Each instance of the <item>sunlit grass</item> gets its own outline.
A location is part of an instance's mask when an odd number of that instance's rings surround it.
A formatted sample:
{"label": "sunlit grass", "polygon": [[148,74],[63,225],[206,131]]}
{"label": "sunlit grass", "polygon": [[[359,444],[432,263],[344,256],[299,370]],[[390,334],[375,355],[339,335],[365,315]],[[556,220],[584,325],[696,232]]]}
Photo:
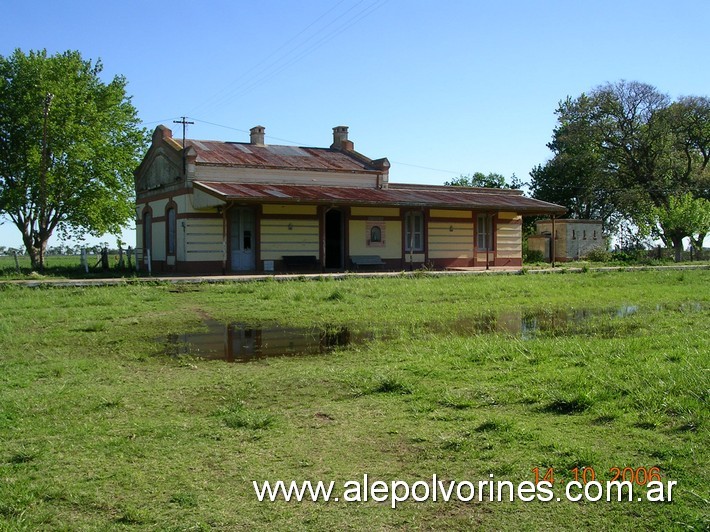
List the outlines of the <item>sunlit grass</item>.
{"label": "sunlit grass", "polygon": [[[0,529],[468,529],[615,528],[630,521],[652,529],[703,528],[707,524],[708,446],[708,353],[710,349],[710,271],[666,272],[535,276],[361,279],[195,285],[187,292],[168,285],[53,289],[2,288],[0,297]],[[673,504],[404,503],[395,512],[385,504],[257,503],[251,480],[347,480],[361,478],[427,480],[434,472],[441,478],[475,481],[494,477],[518,482],[532,479],[534,468],[554,468],[557,481],[571,480],[573,468],[591,467],[606,481],[611,467],[659,467],[664,479],[679,481]],[[205,317],[226,322],[376,331],[372,340],[317,355],[264,359],[247,365],[167,356],[165,336],[202,330]],[[550,328],[528,335],[507,329],[509,316],[531,316]],[[571,315],[589,311],[584,320],[551,327],[564,311]]]}

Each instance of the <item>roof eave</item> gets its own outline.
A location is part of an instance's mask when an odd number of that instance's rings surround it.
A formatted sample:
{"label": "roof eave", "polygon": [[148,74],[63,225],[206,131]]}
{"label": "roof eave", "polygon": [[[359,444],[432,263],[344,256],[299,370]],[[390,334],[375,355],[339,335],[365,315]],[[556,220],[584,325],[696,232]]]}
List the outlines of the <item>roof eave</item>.
{"label": "roof eave", "polygon": [[[300,204],[304,203],[321,205],[344,204],[359,206],[381,206],[406,207],[428,207],[459,209],[467,207],[459,203],[435,202],[399,202],[395,201],[383,202],[353,198],[348,200],[337,199],[301,198],[287,197],[281,198],[247,197],[223,193],[200,182],[194,182],[195,187],[224,201],[232,201],[242,203],[253,203]],[[496,205],[474,207],[478,211],[490,212],[499,211],[515,212],[523,215],[538,215],[563,214],[567,212],[565,208],[552,204],[548,206],[524,206]]]}

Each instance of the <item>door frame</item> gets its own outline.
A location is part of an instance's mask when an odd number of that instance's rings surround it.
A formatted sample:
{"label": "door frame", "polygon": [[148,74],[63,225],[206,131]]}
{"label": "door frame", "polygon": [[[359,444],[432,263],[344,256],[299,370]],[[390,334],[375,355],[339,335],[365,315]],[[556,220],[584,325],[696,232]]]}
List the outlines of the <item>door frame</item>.
{"label": "door frame", "polygon": [[[255,271],[258,269],[257,265],[259,254],[259,241],[258,237],[259,231],[259,219],[258,215],[259,211],[257,208],[246,205],[232,205],[226,213],[227,237],[227,251],[229,271],[233,273]],[[236,269],[233,262],[232,247],[233,216],[238,212],[240,216],[244,212],[250,212],[252,216],[252,249],[252,268],[248,269]]]}
{"label": "door frame", "polygon": [[[349,209],[339,206],[331,206],[327,207],[323,207],[320,219],[321,264],[323,269],[338,270],[345,270],[347,265],[348,251],[348,245]],[[327,268],[327,214],[331,211],[338,211],[340,214],[340,267],[332,268]]]}

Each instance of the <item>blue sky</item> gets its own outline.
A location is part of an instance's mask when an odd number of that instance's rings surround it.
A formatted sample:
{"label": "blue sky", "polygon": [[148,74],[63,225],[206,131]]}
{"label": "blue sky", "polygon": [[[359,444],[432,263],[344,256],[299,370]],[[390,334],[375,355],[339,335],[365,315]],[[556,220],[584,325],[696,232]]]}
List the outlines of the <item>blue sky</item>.
{"label": "blue sky", "polygon": [[[171,121],[185,115],[196,123],[187,130],[191,138],[247,141],[250,126],[265,125],[267,143],[330,146],[333,126],[347,125],[357,150],[372,158],[388,157],[391,163],[390,181],[438,184],[458,175],[480,171],[527,178],[532,167],[547,160],[557,103],[569,95],[574,97],[603,83],[624,79],[648,82],[672,97],[709,94],[710,76],[706,57],[710,42],[706,24],[710,13],[709,0],[581,1],[569,0],[485,2],[470,0],[311,0],[111,2],[4,0],[0,54],[46,48],[50,53],[76,49],[86,58],[103,60],[106,80],[118,73],[127,77],[134,104],[148,129],[165,122],[179,136],[181,127]],[[0,245],[20,245],[19,232],[7,222],[0,227]],[[134,233],[127,229],[123,238],[133,244]]]}

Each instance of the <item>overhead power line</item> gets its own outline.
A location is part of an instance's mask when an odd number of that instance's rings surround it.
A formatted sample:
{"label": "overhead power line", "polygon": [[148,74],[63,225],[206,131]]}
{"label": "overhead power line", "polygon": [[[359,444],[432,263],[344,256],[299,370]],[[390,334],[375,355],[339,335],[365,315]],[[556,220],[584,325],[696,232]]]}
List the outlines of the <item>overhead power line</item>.
{"label": "overhead power line", "polygon": [[[236,98],[245,94],[306,57],[349,28],[387,3],[390,0],[377,0],[352,14],[341,24],[310,45],[309,43],[320,36],[341,19],[363,4],[366,0],[359,1],[322,27],[293,46],[285,54],[280,54],[272,61],[266,61],[277,53],[275,52],[240,76],[241,82],[234,83],[229,87],[220,91],[214,96],[208,98],[194,107],[191,112],[200,109],[218,106],[230,99]],[[281,51],[290,43],[341,4],[342,0],[338,4],[319,17],[298,34],[282,45],[276,50]],[[246,79],[246,75],[256,70],[256,74]]]}
{"label": "overhead power line", "polygon": [[[318,17],[295,35],[289,39],[262,60],[254,65],[246,71],[241,73],[239,77],[234,80],[233,84],[242,79],[265,64],[287,46],[296,40],[300,36],[322,19],[336,9],[341,4],[346,0],[341,0],[332,7]],[[198,105],[190,111],[193,112],[212,103],[222,97],[227,92],[233,89],[233,87],[227,86],[221,89]],[[360,3],[365,0],[360,0]]]}
{"label": "overhead power line", "polygon": [[[445,170],[412,164],[393,161],[394,164],[438,172],[459,175],[465,174],[465,172],[458,172],[450,170]],[[250,133],[249,131],[204,120],[192,117],[189,117],[196,122],[214,126],[243,133]],[[306,146],[310,144],[287,139],[266,135],[267,138],[284,142],[298,146]]]}
{"label": "overhead power line", "polygon": [[[472,172],[456,171],[436,168],[398,161],[392,161],[393,164],[453,175],[468,175]],[[250,131],[197,118],[189,117],[195,122],[213,126],[242,133],[249,134]],[[657,185],[644,186],[645,190],[652,192],[672,193],[678,187],[665,187]],[[266,138],[288,143],[297,146],[307,146],[311,143],[305,143],[289,139],[266,135]],[[595,190],[589,191],[588,187],[566,186],[563,188],[568,191],[579,192],[589,192],[595,194]],[[628,190],[628,187],[605,187],[602,192],[616,192]],[[173,118],[163,120],[144,123],[142,125],[168,122]],[[182,120],[187,120],[188,117],[176,117],[182,119],[175,122],[182,124]],[[525,187],[531,188],[532,183],[524,182]],[[185,122],[191,124],[194,122]]]}
{"label": "overhead power line", "polygon": [[150,121],[146,122],[141,122],[139,125],[144,127],[156,124],[161,124],[175,120],[179,118],[181,118],[177,116],[173,117],[171,117],[159,120]]}

